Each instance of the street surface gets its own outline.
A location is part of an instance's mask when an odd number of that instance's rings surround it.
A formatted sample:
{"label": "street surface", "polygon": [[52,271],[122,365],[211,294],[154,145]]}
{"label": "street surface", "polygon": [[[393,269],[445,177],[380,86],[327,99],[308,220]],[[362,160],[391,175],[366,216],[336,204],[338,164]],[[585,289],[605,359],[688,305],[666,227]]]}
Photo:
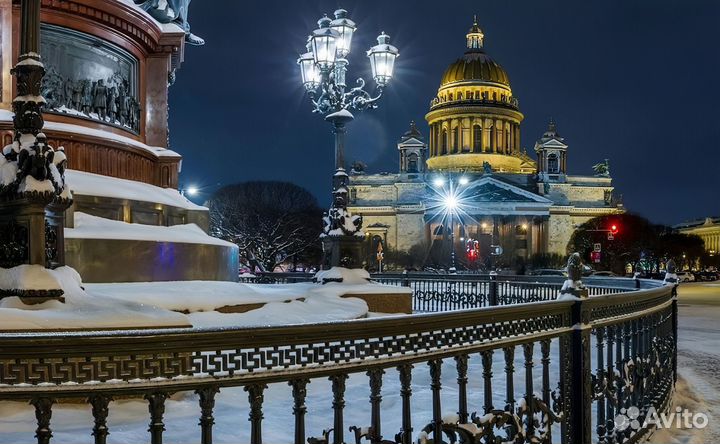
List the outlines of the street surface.
{"label": "street surface", "polygon": [[704,430],[682,430],[662,431],[655,434],[650,441],[657,444],[700,444],[720,442],[720,281],[705,283],[687,283],[681,284],[678,291],[679,313],[678,364],[679,378],[675,400],[675,407],[686,408],[695,413],[704,413],[708,415],[710,425]]}

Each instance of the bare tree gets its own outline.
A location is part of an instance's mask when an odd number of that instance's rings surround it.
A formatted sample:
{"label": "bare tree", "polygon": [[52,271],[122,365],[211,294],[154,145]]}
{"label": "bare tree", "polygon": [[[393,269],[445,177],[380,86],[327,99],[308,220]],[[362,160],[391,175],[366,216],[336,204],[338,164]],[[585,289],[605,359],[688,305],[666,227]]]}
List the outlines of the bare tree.
{"label": "bare tree", "polygon": [[213,235],[238,245],[242,257],[266,270],[271,271],[280,264],[288,260],[299,261],[316,261],[319,247],[319,236],[322,230],[322,212],[314,196],[307,190],[291,183],[274,181],[255,181],[236,184],[224,187],[217,191],[207,203],[210,211],[210,228]]}

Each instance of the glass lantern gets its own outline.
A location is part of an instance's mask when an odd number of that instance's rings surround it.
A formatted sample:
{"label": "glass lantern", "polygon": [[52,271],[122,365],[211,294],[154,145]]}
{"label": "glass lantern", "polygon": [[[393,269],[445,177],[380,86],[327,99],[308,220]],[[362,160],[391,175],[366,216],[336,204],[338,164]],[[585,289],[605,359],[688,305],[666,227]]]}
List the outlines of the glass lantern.
{"label": "glass lantern", "polygon": [[335,64],[337,53],[336,47],[339,37],[339,33],[335,30],[330,28],[331,20],[326,16],[318,20],[319,29],[314,31],[311,37],[312,51],[316,65],[322,70],[329,70]]}
{"label": "glass lantern", "polygon": [[302,80],[303,84],[308,92],[317,89],[320,82],[321,75],[319,70],[315,64],[315,62],[310,43],[308,43],[307,52],[301,55],[300,56],[297,62],[300,67]]}
{"label": "glass lantern", "polygon": [[347,11],[343,9],[339,9],[334,12],[335,19],[330,24],[330,28],[336,31],[339,35],[336,46],[337,54],[338,57],[345,58],[350,53],[353,34],[357,28],[355,22],[347,18]]}
{"label": "glass lantern", "polygon": [[370,60],[372,72],[374,78],[378,86],[382,87],[386,85],[392,77],[394,68],[395,59],[399,56],[399,52],[397,48],[389,44],[390,37],[383,32],[377,39],[378,45],[372,47],[367,53]]}

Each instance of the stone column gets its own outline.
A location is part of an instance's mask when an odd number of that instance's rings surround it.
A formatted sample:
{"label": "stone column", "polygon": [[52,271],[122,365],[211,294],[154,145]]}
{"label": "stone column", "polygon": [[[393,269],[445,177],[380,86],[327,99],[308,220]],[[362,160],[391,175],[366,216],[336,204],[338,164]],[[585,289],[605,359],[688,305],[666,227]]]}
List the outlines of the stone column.
{"label": "stone column", "polygon": [[434,145],[435,135],[435,128],[436,128],[435,124],[431,124],[430,127],[430,132],[428,140],[429,140],[430,152],[430,154],[431,158],[434,154],[435,144]]}
{"label": "stone column", "polygon": [[147,85],[146,90],[146,96],[144,114],[144,119],[141,117],[141,131],[145,131],[145,143],[152,146],[167,147],[168,135],[168,62],[166,54],[159,57],[148,57],[146,64],[147,75],[146,80]]}

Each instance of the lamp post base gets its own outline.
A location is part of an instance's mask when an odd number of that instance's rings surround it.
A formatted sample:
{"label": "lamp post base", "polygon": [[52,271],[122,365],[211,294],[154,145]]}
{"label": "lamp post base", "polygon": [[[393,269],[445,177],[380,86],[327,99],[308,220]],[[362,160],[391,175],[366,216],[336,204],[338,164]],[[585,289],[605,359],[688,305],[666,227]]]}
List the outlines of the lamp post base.
{"label": "lamp post base", "polygon": [[323,254],[322,265],[322,269],[326,270],[333,267],[358,268],[362,266],[361,254],[364,237],[348,235],[341,235],[339,236],[326,236],[322,238]]}

